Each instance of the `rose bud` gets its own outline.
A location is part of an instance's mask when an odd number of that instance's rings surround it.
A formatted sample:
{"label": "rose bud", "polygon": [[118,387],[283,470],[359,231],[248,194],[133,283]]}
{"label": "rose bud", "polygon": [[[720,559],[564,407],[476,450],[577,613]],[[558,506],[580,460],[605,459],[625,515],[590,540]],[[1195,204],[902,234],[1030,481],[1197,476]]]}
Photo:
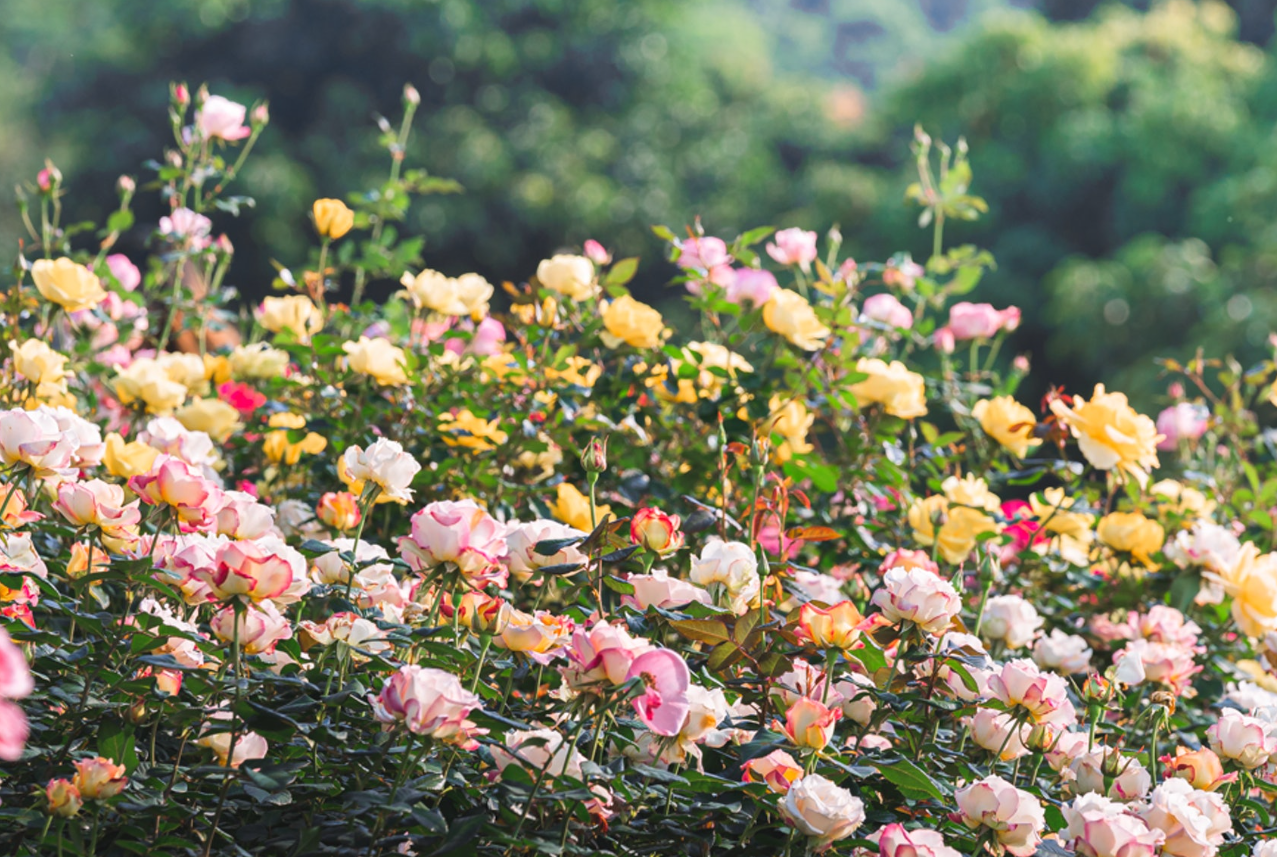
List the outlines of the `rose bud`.
{"label": "rose bud", "polygon": [[670,516],[655,507],[643,507],[635,514],[631,523],[631,535],[633,542],[657,553],[663,555],[671,553],[679,549],[683,543],[683,534],[679,531],[680,519],[677,515]]}
{"label": "rose bud", "polygon": [[82,798],[92,800],[105,800],[120,794],[127,785],[126,768],[115,763],[112,759],[99,757],[79,760],[75,763],[76,771],[72,784],[77,790]]}
{"label": "rose bud", "polygon": [[591,438],[581,455],[581,464],[586,473],[598,473],[606,471],[608,466],[607,455],[607,436]]}
{"label": "rose bud", "polygon": [[473,633],[480,634],[496,635],[503,633],[509,622],[512,608],[506,600],[478,591],[471,590],[462,595],[459,605],[459,620],[467,625]]}
{"label": "rose bud", "polygon": [[48,802],[48,811],[52,814],[66,818],[72,817],[78,813],[83,803],[82,798],[78,790],[69,780],[62,778],[50,780],[46,788],[46,795]]}
{"label": "rose bud", "polygon": [[802,605],[799,612],[798,630],[800,635],[818,648],[825,649],[837,648],[845,650],[851,647],[859,637],[858,625],[863,618],[852,603],[844,600],[828,608],[821,608],[809,603]]}
{"label": "rose bud", "polygon": [[358,525],[361,518],[358,500],[351,492],[327,492],[321,497],[316,510],[317,518],[326,525],[340,531],[344,531],[352,529]]}
{"label": "rose bud", "polygon": [[742,766],[742,781],[747,783],[764,782],[773,793],[783,794],[787,792],[792,784],[802,776],[804,770],[793,757],[785,751],[777,749],[764,756],[751,759]]}
{"label": "rose bud", "polygon": [[801,696],[788,710],[785,723],[780,729],[797,747],[822,750],[832,738],[836,722],[842,713],[839,708],[830,708],[815,700]]}

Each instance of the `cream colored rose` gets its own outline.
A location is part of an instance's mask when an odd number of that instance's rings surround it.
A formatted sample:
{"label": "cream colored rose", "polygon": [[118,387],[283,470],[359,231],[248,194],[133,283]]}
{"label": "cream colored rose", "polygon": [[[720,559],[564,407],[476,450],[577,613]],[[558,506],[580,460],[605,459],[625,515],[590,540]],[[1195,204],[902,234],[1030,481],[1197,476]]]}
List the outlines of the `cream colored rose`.
{"label": "cream colored rose", "polygon": [[1104,385],[1098,384],[1090,401],[1077,395],[1071,408],[1059,399],[1051,402],[1051,409],[1072,431],[1084,456],[1095,467],[1102,470],[1116,470],[1121,478],[1133,477],[1142,488],[1147,484],[1150,470],[1158,468],[1157,443],[1164,438],[1158,431],[1152,419],[1133,410],[1124,394],[1106,392]]}
{"label": "cream colored rose", "polygon": [[[979,535],[988,532],[998,532],[999,524],[984,510],[960,505],[951,505],[945,495],[934,495],[915,502],[908,511],[908,519],[918,543],[927,546],[936,545],[941,556],[949,563],[957,564],[966,559],[977,544]],[[941,521],[938,528],[935,520]]]}
{"label": "cream colored rose", "polygon": [[868,375],[868,378],[851,386],[850,390],[861,404],[881,404],[887,414],[906,419],[910,419],[927,414],[924,377],[909,370],[899,360],[888,363],[876,358],[862,358],[857,362],[856,371]]}
{"label": "cream colored rose", "polygon": [[611,348],[619,347],[623,343],[639,348],[654,348],[659,346],[664,339],[665,329],[663,318],[657,310],[632,298],[628,294],[601,305],[601,314],[605,328],[601,335],[604,344]]}
{"label": "cream colored rose", "polygon": [[287,368],[289,360],[288,354],[281,350],[272,348],[264,343],[258,343],[254,345],[236,347],[228,357],[232,375],[237,378],[269,378],[281,376]]}
{"label": "cream colored rose", "polygon": [[407,383],[406,358],[405,352],[383,337],[370,338],[361,336],[357,342],[346,342],[342,346],[347,355],[348,365],[352,371],[371,377],[382,386],[397,386]]}
{"label": "cream colored rose", "polygon": [[268,297],[263,300],[259,320],[264,328],[277,333],[284,330],[290,330],[300,342],[308,342],[311,336],[321,330],[324,324],[322,313],[309,298],[302,294],[282,297]]}
{"label": "cream colored rose", "polygon": [[200,398],[189,402],[174,413],[174,417],[188,430],[205,432],[216,441],[224,443],[240,426],[238,410],[220,399],[208,398]]}
{"label": "cream colored rose", "polygon": [[25,379],[37,385],[62,385],[66,379],[65,364],[69,358],[53,350],[47,343],[40,339],[32,338],[20,343],[13,341],[9,343],[13,356],[14,368]]}
{"label": "cream colored rose", "polygon": [[405,273],[401,279],[406,293],[418,309],[425,309],[444,315],[457,317],[466,316],[480,318],[488,313],[488,302],[494,290],[491,284],[480,275],[471,273],[453,279],[437,271],[426,269],[415,276]]}
{"label": "cream colored rose", "polygon": [[809,351],[819,350],[830,334],[830,329],[820,322],[809,302],[799,293],[785,289],[776,289],[763,308],[763,320],[769,329],[782,336],[798,348]]}
{"label": "cream colored rose", "polygon": [[800,399],[783,399],[778,395],[773,395],[769,401],[770,414],[766,422],[765,434],[780,434],[783,439],[779,446],[775,449],[774,456],[778,463],[783,463],[796,455],[810,453],[814,448],[807,440],[808,433],[816,418]]}
{"label": "cream colored rose", "polygon": [[560,254],[540,262],[537,269],[537,280],[546,288],[577,300],[585,300],[595,295],[598,290],[595,280],[595,269],[593,263],[587,258],[583,256]]}
{"label": "cream colored rose", "polygon": [[170,413],[184,402],[188,394],[188,388],[183,384],[173,380],[163,366],[154,360],[138,359],[121,371],[112,382],[117,396],[123,405],[131,405],[137,402],[144,404],[148,412],[161,415]]}
{"label": "cream colored rose", "polygon": [[983,399],[977,402],[972,410],[972,415],[980,424],[985,433],[1017,457],[1022,458],[1028,454],[1029,449],[1040,444],[1041,440],[1033,437],[1036,420],[1032,411],[1009,396],[1001,396],[990,400]]}
{"label": "cream colored rose", "polygon": [[85,266],[74,262],[70,258],[63,257],[55,260],[39,259],[32,265],[32,278],[40,294],[48,300],[59,305],[68,312],[90,309],[98,305],[107,296],[98,277]]}

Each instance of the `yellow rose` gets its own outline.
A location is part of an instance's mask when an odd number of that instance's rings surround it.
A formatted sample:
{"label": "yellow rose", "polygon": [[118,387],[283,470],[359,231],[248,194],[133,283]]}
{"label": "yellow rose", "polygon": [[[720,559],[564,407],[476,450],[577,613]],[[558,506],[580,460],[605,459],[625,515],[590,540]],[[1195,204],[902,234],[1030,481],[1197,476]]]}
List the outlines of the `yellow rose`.
{"label": "yellow rose", "polygon": [[341,200],[325,198],[316,200],[313,204],[312,209],[315,227],[321,237],[335,240],[345,235],[353,227],[354,213]]}
{"label": "yellow rose", "polygon": [[190,402],[175,412],[174,417],[188,430],[205,432],[217,442],[224,442],[241,426],[238,410],[220,399],[200,398]]}
{"label": "yellow rose", "polygon": [[546,377],[552,380],[561,380],[569,384],[591,389],[603,371],[603,367],[580,355],[573,355],[566,358],[566,368],[558,369],[547,365],[544,370]]}
{"label": "yellow rose", "polygon": [[1150,556],[1162,548],[1164,540],[1164,531],[1161,525],[1138,512],[1113,512],[1103,517],[1097,525],[1096,534],[1102,543],[1115,550],[1128,552],[1137,560],[1151,568],[1154,564]]}
{"label": "yellow rose", "polygon": [[119,371],[112,383],[117,396],[123,405],[131,405],[137,402],[143,403],[149,413],[167,415],[184,402],[188,394],[187,386],[172,379],[166,369],[155,360],[142,358],[132,362],[128,367]]}
{"label": "yellow rose", "polygon": [[[987,532],[997,532],[1000,528],[996,521],[982,510],[965,506],[951,505],[944,495],[934,495],[915,502],[909,509],[908,519],[917,541],[924,546],[936,546],[941,557],[949,563],[956,564],[965,560],[976,546],[980,535]],[[935,523],[936,518],[942,521],[937,531]]]}
{"label": "yellow rose", "polygon": [[446,444],[450,446],[458,446],[478,451],[490,450],[506,442],[508,435],[499,429],[499,419],[486,421],[475,415],[468,409],[462,409],[455,414],[445,413],[438,417],[439,429]]}
{"label": "yellow rose", "polygon": [[594,264],[586,257],[574,255],[560,254],[540,262],[537,269],[537,280],[546,288],[577,300],[585,300],[597,294]]}
{"label": "yellow rose", "polygon": [[1051,402],[1052,412],[1071,429],[1085,458],[1099,470],[1117,470],[1119,478],[1134,477],[1142,489],[1146,485],[1150,470],[1159,466],[1156,444],[1165,437],[1159,434],[1152,419],[1133,410],[1123,393],[1106,393],[1104,385],[1097,384],[1090,402],[1079,396],[1075,397],[1071,408],[1061,400]]}
{"label": "yellow rose", "polygon": [[303,343],[308,342],[311,336],[323,328],[323,315],[309,298],[303,295],[281,297],[266,297],[263,301],[259,320],[263,327],[273,332],[289,330]]}
{"label": "yellow rose", "polygon": [[11,340],[9,344],[13,354],[14,368],[23,378],[37,385],[47,384],[60,385],[66,380],[65,364],[69,358],[53,350],[43,340],[32,338],[20,344]]}
{"label": "yellow rose", "polygon": [[[550,507],[553,516],[560,521],[574,528],[587,532],[592,532],[589,499],[570,483],[564,482],[557,485],[555,502]],[[606,516],[611,514],[611,507],[599,504],[595,508],[597,521],[601,522]]]}
{"label": "yellow rose", "polygon": [[40,294],[48,300],[59,305],[68,312],[90,309],[98,305],[107,296],[98,277],[86,267],[65,257],[56,260],[42,259],[36,261],[32,267],[32,278]]}
{"label": "yellow rose", "polygon": [[600,311],[605,329],[600,335],[603,342],[610,348],[616,348],[624,343],[636,348],[654,348],[659,346],[665,337],[665,326],[661,314],[652,307],[635,300],[630,295],[624,295],[614,300],[600,304]]}
{"label": "yellow rose", "polygon": [[515,460],[515,465],[527,471],[532,472],[531,478],[535,481],[546,478],[552,475],[555,469],[563,460],[563,454],[561,448],[557,445],[545,433],[539,433],[535,441],[545,448],[540,450],[526,449],[519,454]]}
{"label": "yellow rose", "polygon": [[790,343],[803,350],[812,351],[819,350],[832,331],[819,321],[809,302],[799,293],[785,289],[776,289],[763,308],[763,321],[769,329],[787,339]]}
{"label": "yellow rose", "polygon": [[[672,383],[669,364],[664,363],[653,365],[650,373],[644,379],[644,385],[649,389],[653,389],[661,401],[689,404],[697,402],[699,398],[693,381],[689,378],[674,379]],[[640,362],[634,368],[636,374],[641,374],[647,370],[646,364]]]}
{"label": "yellow rose", "polygon": [[1251,637],[1262,638],[1269,632],[1277,630],[1277,555],[1270,553],[1261,555],[1254,543],[1244,543],[1237,560],[1233,567],[1218,574],[1205,575],[1220,583],[1226,594],[1233,598],[1232,613],[1234,620],[1243,633]]}
{"label": "yellow rose", "polygon": [[1216,507],[1215,501],[1208,499],[1204,493],[1193,487],[1184,485],[1172,479],[1166,479],[1153,484],[1149,491],[1158,501],[1158,508],[1162,513],[1173,512],[1183,516],[1199,518],[1208,518]]}
{"label": "yellow rose", "polygon": [[451,278],[437,271],[427,269],[415,276],[405,273],[400,280],[406,292],[417,308],[430,310],[439,314],[456,317],[469,316],[477,319],[487,315],[489,302],[494,290],[491,284],[480,275],[471,273],[457,278]]}
{"label": "yellow rose", "polygon": [[1094,540],[1093,526],[1096,516],[1087,512],[1076,512],[1072,510],[1076,502],[1074,498],[1069,498],[1063,488],[1055,487],[1031,495],[1029,499],[1030,507],[1042,533],[1050,534],[1046,545],[1058,555],[1075,565],[1086,565],[1089,560],[1090,547]]}
{"label": "yellow rose", "polygon": [[292,465],[297,464],[302,454],[319,454],[327,448],[327,439],[314,432],[309,432],[298,442],[290,442],[288,429],[303,429],[306,425],[306,418],[296,414],[283,412],[272,415],[268,421],[269,427],[282,430],[267,433],[263,442],[263,452],[270,461]]}
{"label": "yellow rose", "polygon": [[223,355],[212,355],[206,353],[203,358],[205,380],[218,385],[225,383],[231,379],[231,370],[230,361]]}
{"label": "yellow rose", "polygon": [[348,356],[348,363],[351,371],[371,377],[381,386],[397,386],[407,383],[408,379],[406,368],[407,357],[404,351],[382,337],[370,338],[361,336],[358,342],[347,342],[343,344],[343,349]]}
{"label": "yellow rose", "polygon": [[[688,355],[687,363],[699,368],[695,379],[696,385],[702,392],[702,397],[715,399],[720,396],[725,383],[730,380],[734,381],[738,372],[753,372],[753,366],[743,357],[720,344],[707,342],[691,342],[683,349]],[[680,368],[684,361],[675,361]]]}
{"label": "yellow rose", "polygon": [[963,477],[949,476],[942,483],[941,487],[944,495],[951,503],[979,508],[995,513],[1000,509],[1001,501],[997,496],[990,492],[985,481],[971,473]]}
{"label": "yellow rose", "polygon": [[791,459],[793,455],[801,455],[811,452],[814,448],[807,440],[808,433],[815,420],[815,416],[809,411],[801,400],[795,398],[783,399],[778,395],[773,395],[769,401],[770,413],[765,424],[764,435],[780,435],[783,439],[780,445],[775,448],[774,456],[777,463],[783,463]]}
{"label": "yellow rose", "polygon": [[112,432],[105,437],[105,450],[103,462],[112,476],[127,478],[149,472],[155,459],[159,454],[158,450],[140,441],[126,442],[120,434]]}
{"label": "yellow rose", "polygon": [[972,415],[980,424],[985,433],[1017,457],[1022,459],[1028,454],[1029,448],[1040,444],[1041,440],[1033,437],[1036,420],[1032,411],[1009,396],[1001,396],[990,400],[983,399],[977,402],[972,410]]}
{"label": "yellow rose", "polygon": [[868,375],[868,378],[851,386],[850,391],[861,404],[881,404],[887,414],[910,420],[927,413],[925,398],[925,382],[923,376],[911,371],[901,362],[893,361],[889,364],[877,358],[862,358],[857,362],[856,371]]}
{"label": "yellow rose", "polygon": [[282,376],[289,364],[289,357],[286,352],[271,347],[264,343],[258,343],[253,345],[237,346],[228,357],[232,375],[237,378],[270,378]]}

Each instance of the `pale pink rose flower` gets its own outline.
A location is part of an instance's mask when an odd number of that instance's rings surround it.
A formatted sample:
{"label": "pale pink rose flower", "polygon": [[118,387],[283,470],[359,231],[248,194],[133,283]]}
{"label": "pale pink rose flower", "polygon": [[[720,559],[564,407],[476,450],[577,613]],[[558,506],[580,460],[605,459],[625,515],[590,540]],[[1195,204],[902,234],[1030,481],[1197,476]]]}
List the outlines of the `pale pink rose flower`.
{"label": "pale pink rose flower", "polygon": [[71,409],[61,406],[52,407],[42,406],[37,410],[52,417],[65,437],[69,438],[76,444],[71,463],[81,468],[94,467],[101,463],[106,447],[98,426],[82,417]]}
{"label": "pale pink rose flower", "polygon": [[[840,708],[828,706],[821,702],[807,697],[800,697],[788,708],[784,724],[776,722],[773,727],[787,736],[791,743],[798,747],[819,750],[824,749],[832,740],[837,721],[842,713]],[[836,706],[837,700],[829,700]]]}
{"label": "pale pink rose flower", "polygon": [[1154,790],[1147,802],[1136,811],[1151,829],[1159,831],[1166,836],[1160,853],[1174,857],[1214,857],[1226,836],[1233,828],[1228,805],[1220,795],[1194,788],[1186,779],[1174,778],[1165,781]]}
{"label": "pale pink rose flower", "polygon": [[64,482],[58,487],[57,498],[53,506],[68,522],[77,527],[99,526],[106,537],[115,539],[124,538],[132,540],[141,516],[137,501],[126,503],[123,487],[96,479],[79,482]]}
{"label": "pale pink rose flower", "polygon": [[140,270],[123,254],[116,253],[108,255],[105,260],[111,274],[123,289],[132,293],[140,284],[142,277]]}
{"label": "pale pink rose flower", "polygon": [[1264,721],[1233,709],[1224,709],[1218,721],[1207,729],[1207,737],[1211,747],[1219,756],[1234,760],[1248,770],[1252,770],[1266,763],[1277,750],[1277,736],[1268,735],[1268,724]]}
{"label": "pale pink rose flower", "polygon": [[803,777],[790,786],[779,806],[780,813],[793,828],[810,838],[812,848],[818,852],[826,851],[837,841],[848,837],[864,823],[865,815],[862,801],[823,776],[813,773]]}
{"label": "pale pink rose flower", "polygon": [[278,642],[292,637],[292,627],[288,619],[282,615],[273,603],[266,601],[259,605],[250,604],[243,608],[237,622],[235,606],[228,605],[215,613],[210,621],[210,626],[215,636],[228,644],[234,642],[237,633],[241,651],[247,654],[256,654],[273,651]]}
{"label": "pale pink rose flower", "polygon": [[1114,655],[1115,670],[1114,677],[1117,682],[1126,687],[1134,687],[1143,683],[1147,677],[1144,668],[1143,660],[1137,652],[1130,651],[1123,649]]}
{"label": "pale pink rose flower", "polygon": [[482,705],[481,699],[464,688],[457,676],[442,670],[406,664],[389,678],[378,695],[370,698],[375,716],[379,721],[389,724],[403,723],[409,731],[461,746],[466,749],[475,749],[478,745],[473,736],[485,733],[466,719],[470,712]]}
{"label": "pale pink rose flower", "polygon": [[1164,451],[1174,451],[1180,442],[1197,440],[1204,434],[1209,424],[1210,412],[1205,406],[1186,402],[1180,402],[1159,412],[1156,422],[1157,432],[1165,437],[1156,445],[1158,449]]}
{"label": "pale pink rose flower", "polygon": [[778,700],[780,706],[787,708],[793,705],[802,698],[826,699],[831,702],[840,701],[832,688],[827,695],[825,691],[826,673],[799,656],[793,659],[790,670],[776,678],[771,690],[772,696]]}
{"label": "pale pink rose flower", "polygon": [[[268,751],[269,745],[265,738],[252,731],[239,733],[234,743],[233,758],[231,756],[231,731],[224,721],[230,720],[230,712],[222,710],[212,713],[209,721],[205,723],[202,732],[196,743],[212,750],[216,756],[219,766],[237,768],[247,761],[264,758]],[[218,731],[213,731],[215,724]]]}
{"label": "pale pink rose flower", "polygon": [[780,287],[775,277],[769,270],[752,268],[735,268],[735,275],[726,287],[726,299],[733,303],[742,304],[747,301],[756,306],[763,306]]}
{"label": "pale pink rose flower", "polygon": [[831,690],[831,698],[835,694],[840,698],[842,710],[845,716],[862,726],[868,726],[877,707],[876,694],[876,686],[872,679],[858,673],[849,673],[847,678],[836,683]]}
{"label": "pale pink rose flower", "polygon": [[536,570],[549,566],[583,563],[587,560],[575,544],[567,545],[551,555],[542,555],[535,552],[537,543],[566,539],[578,538],[583,540],[588,534],[560,522],[547,519],[525,522],[507,522],[504,536],[506,543],[506,563],[509,570],[518,580],[527,580]]}
{"label": "pale pink rose flower", "polygon": [[980,628],[981,636],[987,641],[1002,641],[1008,649],[1019,649],[1031,643],[1045,622],[1032,605],[1020,596],[1011,594],[991,597],[987,600]]}
{"label": "pale pink rose flower", "polygon": [[319,645],[331,645],[337,642],[342,642],[359,651],[358,662],[364,662],[368,659],[362,653],[378,655],[390,652],[394,645],[386,639],[386,632],[377,627],[376,623],[353,612],[341,611],[330,616],[323,622],[303,621],[299,623],[300,628]]}
{"label": "pale pink rose flower", "polygon": [[566,652],[569,664],[561,669],[565,679],[572,689],[587,690],[596,684],[619,685],[627,681],[631,665],[640,656],[656,648],[646,639],[632,637],[624,626],[600,621],[588,629],[576,628]]}
{"label": "pale pink rose flower", "polygon": [[1152,642],[1147,639],[1139,639],[1131,642],[1115,656],[1115,661],[1120,658],[1139,657],[1146,680],[1166,685],[1177,694],[1182,692],[1189,686],[1192,676],[1204,668],[1194,662],[1195,650],[1176,644]]}
{"label": "pale pink rose flower", "polygon": [[5,467],[26,466],[31,468],[38,479],[63,474],[71,468],[79,445],[78,438],[63,431],[53,414],[44,408],[31,411],[17,408],[0,412],[0,463]]}
{"label": "pale pink rose flower", "polygon": [[1196,623],[1186,619],[1183,613],[1176,608],[1165,605],[1154,605],[1146,614],[1132,613],[1128,615],[1128,621],[1135,634],[1153,642],[1169,644],[1189,649],[1195,648],[1202,629]]}
{"label": "pale pink rose flower", "polygon": [[597,265],[607,265],[611,260],[611,255],[604,247],[601,243],[593,239],[588,239],[584,242],[583,249],[584,255]]}
{"label": "pale pink rose flower", "polygon": [[1098,745],[1092,750],[1080,753],[1068,763],[1069,775],[1067,789],[1070,794],[1079,795],[1091,792],[1102,794],[1113,800],[1129,801],[1144,797],[1152,787],[1151,776],[1142,763],[1133,756],[1125,756],[1118,749]]}
{"label": "pale pink rose flower", "polygon": [[1044,811],[1039,801],[1032,795],[1015,787],[1000,777],[993,775],[958,789],[954,794],[958,810],[952,817],[973,830],[984,827],[993,832],[997,840],[1015,857],[1031,857],[1037,849],[1045,823]]}
{"label": "pale pink rose flower", "polygon": [[280,598],[298,581],[305,582],[305,560],[298,552],[272,535],[253,540],[230,541],[218,548],[216,555],[216,564],[212,570],[200,569],[194,571],[194,576],[208,584],[213,595],[222,601],[241,596],[256,602]]}
{"label": "pale pink rose flower", "polygon": [[644,612],[650,606],[665,608],[675,608],[684,606],[694,601],[707,604],[711,602],[709,596],[705,590],[687,581],[670,577],[665,569],[653,569],[652,573],[644,575],[630,575],[626,580],[635,590],[633,594],[627,594],[622,597],[622,603]]}
{"label": "pale pink rose flower", "polygon": [[1033,727],[1026,723],[1018,726],[1014,717],[1008,713],[980,707],[970,721],[971,736],[974,743],[997,756],[1001,761],[1011,761],[1026,755],[1031,751],[1026,745]]}
{"label": "pale pink rose flower", "polygon": [[1090,742],[1089,734],[1082,732],[1070,732],[1066,731],[1056,735],[1054,742],[1045,752],[1045,757],[1049,766],[1058,773],[1068,768],[1072,761],[1087,753]]}
{"label": "pale pink rose flower", "polygon": [[790,228],[776,232],[773,242],[769,242],[765,248],[769,256],[779,264],[788,265],[797,265],[805,272],[810,270],[811,262],[817,258],[817,233],[796,228]]}
{"label": "pale pink rose flower", "polygon": [[446,563],[452,564],[477,587],[493,582],[503,585],[508,573],[500,565],[507,553],[505,528],[472,500],[457,501],[439,501],[429,504],[411,517],[411,535],[398,539],[400,553],[414,570],[420,572],[430,571]]}
{"label": "pale pink rose flower", "polygon": [[24,745],[30,734],[29,726],[24,712],[19,706],[7,700],[0,699],[0,760],[11,762],[17,761],[21,756]]}
{"label": "pale pink rose flower", "polygon": [[925,829],[906,830],[899,822],[883,826],[876,834],[880,857],[962,857],[959,851],[945,844],[942,834],[935,830]]}
{"label": "pale pink rose flower", "polygon": [[182,532],[212,532],[215,528],[218,514],[226,502],[223,491],[204,476],[201,469],[173,456],[162,453],[157,456],[148,473],[131,477],[127,484],[147,505],[169,506],[176,515]]}
{"label": "pale pink rose flower", "polygon": [[1033,659],[1041,669],[1056,671],[1062,674],[1069,675],[1088,672],[1093,652],[1083,637],[1066,633],[1059,629],[1054,629],[1049,635],[1040,637],[1035,643],[1032,652]]}
{"label": "pale pink rose flower", "polygon": [[236,539],[255,539],[268,533],[274,528],[274,510],[269,506],[258,502],[256,498],[245,492],[232,490],[223,492],[227,503],[217,514],[217,533]]}
{"label": "pale pink rose flower", "polygon": [[1076,798],[1061,809],[1067,824],[1060,838],[1081,857],[1154,857],[1163,839],[1161,832],[1152,830],[1138,817],[1128,812],[1126,806],[1094,793],[1089,793]]}
{"label": "pale pink rose flower", "polygon": [[950,582],[931,572],[916,568],[898,568],[887,569],[883,579],[883,586],[874,593],[872,603],[880,608],[884,617],[894,625],[904,621],[912,622],[925,632],[935,634],[945,630],[962,608],[961,598]]}
{"label": "pale pink rose flower", "polygon": [[525,731],[512,730],[504,736],[504,747],[489,746],[499,773],[511,765],[527,771],[534,777],[541,772],[550,779],[565,775],[579,780],[583,779],[581,765],[585,758],[575,747],[568,744],[560,733],[552,729],[544,728]]}
{"label": "pale pink rose flower", "polygon": [[202,139],[219,139],[225,141],[236,141],[250,136],[252,129],[244,124],[247,113],[246,107],[219,95],[210,95],[196,113],[195,123]]}
{"label": "pale pink rose flower", "polygon": [[23,699],[34,690],[34,682],[26,659],[18,645],[13,642],[7,631],[0,627],[0,697],[10,699]]}
{"label": "pale pink rose flower", "polygon": [[944,354],[952,354],[956,348],[956,339],[955,334],[952,328],[948,326],[944,326],[937,329],[933,335],[933,344],[937,351]]}
{"label": "pale pink rose flower", "polygon": [[681,251],[676,263],[680,268],[706,271],[731,263],[731,257],[727,251],[727,245],[722,239],[710,236],[696,238],[689,238],[677,243]]}
{"label": "pale pink rose flower", "polygon": [[177,242],[188,239],[193,249],[203,249],[211,243],[210,235],[212,228],[212,221],[206,216],[195,212],[187,208],[178,208],[170,215],[159,218],[159,232]]}
{"label": "pale pink rose flower", "polygon": [[913,316],[910,310],[901,303],[895,296],[888,293],[880,293],[867,298],[862,306],[861,313],[862,317],[894,327],[908,329],[912,327],[913,321]]}
{"label": "pale pink rose flower", "polygon": [[982,303],[958,302],[951,307],[948,328],[956,340],[984,339],[991,338],[1004,329],[1010,331],[1016,329],[1020,322],[1020,311],[1016,306],[999,311],[990,304]]}
{"label": "pale pink rose flower", "polygon": [[346,449],[341,460],[341,465],[351,480],[371,482],[380,488],[384,495],[397,502],[406,502],[412,500],[413,492],[409,486],[422,466],[397,442],[383,438],[377,440],[366,449],[354,445]]}
{"label": "pale pink rose flower", "polygon": [[626,681],[638,678],[642,680],[644,692],[630,701],[641,721],[655,734],[665,736],[678,735],[690,709],[688,691],[690,683],[690,672],[683,658],[669,649],[657,648],[640,655],[633,660],[626,675]]}
{"label": "pale pink rose flower", "polygon": [[1067,684],[1059,675],[1041,671],[1033,661],[1026,659],[1017,659],[1003,665],[989,677],[989,689],[992,695],[1009,708],[1019,706],[1026,710],[1034,723],[1049,723],[1065,727],[1072,725],[1076,720],[1076,712],[1067,695]]}

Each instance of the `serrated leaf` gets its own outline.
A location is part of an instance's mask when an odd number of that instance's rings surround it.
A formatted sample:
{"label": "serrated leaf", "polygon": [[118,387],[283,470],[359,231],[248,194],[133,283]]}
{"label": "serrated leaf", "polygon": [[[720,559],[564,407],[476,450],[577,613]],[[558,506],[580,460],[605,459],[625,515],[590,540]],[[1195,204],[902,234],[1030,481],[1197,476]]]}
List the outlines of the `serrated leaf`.
{"label": "serrated leaf", "polygon": [[680,634],[689,639],[716,645],[731,640],[726,624],[718,620],[693,619],[671,620],[670,625]]}

